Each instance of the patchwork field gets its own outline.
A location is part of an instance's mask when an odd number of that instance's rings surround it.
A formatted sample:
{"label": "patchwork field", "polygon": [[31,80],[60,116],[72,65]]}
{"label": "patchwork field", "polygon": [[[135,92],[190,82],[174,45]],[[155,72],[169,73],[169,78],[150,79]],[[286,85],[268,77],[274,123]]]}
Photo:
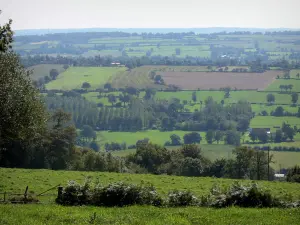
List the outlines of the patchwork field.
{"label": "patchwork field", "polygon": [[55,89],[68,90],[81,88],[82,84],[86,82],[90,83],[92,89],[99,88],[111,80],[113,76],[118,76],[118,74],[124,72],[125,68],[102,67],[71,67],[66,71],[59,75],[56,80],[52,81],[46,85],[47,90]]}
{"label": "patchwork field", "polygon": [[194,73],[186,72],[166,72],[162,73],[163,78],[167,84],[172,84],[177,86],[183,89],[189,89],[194,90],[199,88],[204,90],[211,89],[217,89],[227,87],[242,89],[264,89],[275,79],[277,75],[283,73],[280,71],[268,71],[264,73],[234,73],[230,72],[226,73],[222,72],[192,72]]}

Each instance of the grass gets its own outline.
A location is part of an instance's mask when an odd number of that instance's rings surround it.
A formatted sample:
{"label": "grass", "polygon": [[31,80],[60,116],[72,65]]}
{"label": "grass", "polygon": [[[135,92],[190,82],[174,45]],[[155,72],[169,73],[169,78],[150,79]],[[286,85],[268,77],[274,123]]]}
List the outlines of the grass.
{"label": "grass", "polygon": [[98,88],[102,86],[112,78],[112,76],[117,76],[118,73],[124,72],[125,68],[102,67],[71,67],[63,73],[58,76],[57,79],[47,84],[46,87],[48,89],[57,89],[66,90],[82,88],[81,87],[84,82],[89,82],[91,86],[92,89]]}
{"label": "grass", "polygon": [[[252,224],[268,224],[272,225],[281,224],[279,225],[287,224],[289,225],[298,224],[300,217],[300,209],[256,209],[236,208],[218,209],[190,207],[180,208],[158,208],[146,206],[138,206],[119,208],[80,207],[67,207],[52,205],[0,205],[0,211],[2,215],[0,218],[0,224],[6,224],[13,225],[17,224],[22,225],[51,224],[55,225],[60,224],[116,224],[123,225],[127,224],[132,225],[148,224],[155,225],[177,225],[200,224],[237,224],[241,225],[248,224],[250,220]],[[95,219],[92,218],[95,214]]]}
{"label": "grass", "polygon": [[[170,135],[175,134],[179,135],[183,141],[183,137],[186,133],[190,133],[190,131],[177,131],[179,130],[173,131],[161,132],[158,130],[146,130],[148,131],[132,132],[115,132],[103,131],[97,132],[97,136],[98,142],[103,147],[105,143],[109,142],[117,142],[119,143],[126,142],[127,146],[136,144],[137,141],[145,138],[149,138],[152,143],[163,145],[166,141],[170,141]],[[204,132],[200,132],[202,139],[201,143],[206,143],[205,138],[205,134]]]}
{"label": "grass", "polygon": [[297,125],[295,126],[300,127],[300,118],[294,117],[282,117],[264,116],[256,116],[251,120],[250,125],[251,128],[271,128],[271,130],[277,130],[273,127],[275,126],[279,126],[281,127],[283,122],[285,122],[291,125],[292,126]]}
{"label": "grass", "polygon": [[288,85],[292,84],[293,85],[292,92],[300,92],[300,79],[275,79],[274,82],[269,85],[266,89],[266,91],[275,91],[279,92],[281,91],[279,87],[281,85]]}
{"label": "grass", "polygon": [[[218,185],[223,188],[229,187],[235,180],[231,179],[226,179],[207,177],[186,177],[162,175],[140,174],[111,173],[107,172],[95,172],[73,171],[57,171],[41,169],[20,169],[0,168],[0,177],[1,183],[0,188],[0,192],[24,193],[25,187],[29,187],[29,191],[38,194],[51,188],[59,184],[65,186],[69,180],[73,180],[82,183],[88,177],[94,181],[99,180],[103,185],[113,182],[123,181],[123,182],[139,184],[142,182],[149,182],[155,186],[160,194],[165,195],[170,191],[175,189],[182,190],[190,190],[197,196],[207,195],[214,185]],[[285,197],[288,195],[295,200],[300,198],[299,184],[296,183],[280,182],[257,181],[257,183],[265,189],[270,191],[274,195],[280,197]],[[251,183],[253,181],[247,180],[239,180],[240,183],[247,184]],[[54,189],[46,193],[57,195],[57,190]],[[49,203],[50,199],[47,200]]]}
{"label": "grass", "polygon": [[49,76],[50,78],[50,73],[51,69],[55,69],[60,73],[64,72],[65,70],[61,64],[40,64],[28,68],[28,70],[32,70],[31,79],[36,80],[41,79],[39,78],[44,78],[45,76]]}

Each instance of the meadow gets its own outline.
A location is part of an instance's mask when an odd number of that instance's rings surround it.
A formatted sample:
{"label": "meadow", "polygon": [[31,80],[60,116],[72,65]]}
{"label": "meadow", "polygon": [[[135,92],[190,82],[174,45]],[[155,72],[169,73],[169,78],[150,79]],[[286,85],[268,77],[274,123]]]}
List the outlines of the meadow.
{"label": "meadow", "polygon": [[[77,182],[82,183],[88,178],[95,182],[99,181],[101,184],[105,185],[109,183],[122,181],[124,182],[137,184],[144,183],[152,183],[160,194],[165,195],[172,190],[189,190],[199,197],[208,194],[213,186],[217,185],[221,188],[226,189],[233,183],[237,181],[243,184],[249,184],[253,181],[247,180],[240,180],[206,177],[187,177],[163,175],[141,174],[114,173],[104,172],[67,171],[58,171],[42,169],[26,169],[0,168],[0,177],[1,183],[0,188],[0,192],[24,193],[25,187],[29,186],[28,192],[38,194],[58,185],[66,186],[69,180],[73,180]],[[295,183],[270,181],[257,181],[258,185],[262,187],[263,189],[268,190],[274,195],[280,198],[284,198],[288,197],[294,200],[300,199],[299,183]],[[45,196],[42,200],[49,203],[54,199],[58,189],[53,189],[46,193],[49,194],[54,194],[54,196]]]}
{"label": "meadow", "polygon": [[92,89],[98,88],[102,86],[109,81],[109,79],[113,77],[118,75],[118,73],[124,72],[125,68],[102,67],[70,67],[70,68],[58,76],[56,80],[49,82],[51,83],[46,84],[46,88],[49,90],[53,89],[66,90],[76,89],[80,89],[83,83],[86,82],[90,83]]}
{"label": "meadow", "polygon": [[64,224],[103,224],[134,225],[146,224],[157,225],[174,225],[207,224],[222,225],[226,224],[237,225],[247,225],[251,220],[251,224],[289,225],[298,224],[300,217],[300,209],[273,209],[235,208],[217,209],[192,207],[176,208],[158,208],[146,206],[136,206],[120,208],[82,207],[66,207],[54,205],[0,205],[0,213],[1,211],[0,223],[10,225],[28,225],[47,224],[51,225]]}
{"label": "meadow", "polygon": [[28,68],[29,71],[33,71],[32,72],[31,76],[30,76],[32,80],[39,80],[40,78],[44,78],[46,76],[50,77],[50,73],[51,69],[55,69],[60,73],[64,72],[65,70],[61,64],[40,64]]}
{"label": "meadow", "polygon": [[265,116],[256,116],[251,120],[250,125],[251,128],[271,128],[271,130],[275,130],[277,129],[273,127],[276,126],[277,126],[281,127],[283,122],[290,124],[291,126],[295,126],[300,127],[300,118],[296,117],[283,117]]}

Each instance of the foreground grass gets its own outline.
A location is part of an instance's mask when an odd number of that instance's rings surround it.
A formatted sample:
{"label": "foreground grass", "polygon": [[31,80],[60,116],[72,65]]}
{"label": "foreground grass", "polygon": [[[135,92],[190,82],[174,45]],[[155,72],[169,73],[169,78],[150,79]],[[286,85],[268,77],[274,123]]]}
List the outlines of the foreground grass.
{"label": "foreground grass", "polygon": [[[29,191],[38,194],[55,186],[60,184],[65,186],[69,180],[74,180],[81,183],[88,177],[94,181],[98,181],[104,185],[113,182],[123,181],[123,182],[139,184],[149,182],[155,186],[160,194],[165,195],[170,191],[175,189],[182,190],[190,190],[197,196],[207,195],[213,186],[218,185],[223,188],[229,187],[236,180],[230,179],[222,179],[206,177],[186,177],[162,175],[140,174],[125,174],[119,173],[97,172],[69,171],[36,170],[32,169],[18,169],[0,168],[0,192],[4,192],[23,193],[27,184],[29,187]],[[268,190],[275,196],[284,198],[288,197],[294,200],[300,199],[300,184],[294,183],[258,181],[259,185]],[[41,200],[45,202],[53,202],[55,196],[53,196]],[[244,184],[248,184],[252,181],[246,180],[240,180],[238,181]],[[56,195],[57,191],[56,188],[47,193]],[[0,196],[1,199],[4,196]]]}
{"label": "foreground grass", "polygon": [[182,208],[158,208],[146,206],[137,206],[121,208],[80,207],[66,207],[54,205],[0,205],[0,224],[24,225],[47,224],[128,224],[132,225],[149,224],[174,224],[178,225],[195,224],[270,224],[299,224],[300,216],[300,209],[250,209],[236,208],[218,209],[190,207]]}

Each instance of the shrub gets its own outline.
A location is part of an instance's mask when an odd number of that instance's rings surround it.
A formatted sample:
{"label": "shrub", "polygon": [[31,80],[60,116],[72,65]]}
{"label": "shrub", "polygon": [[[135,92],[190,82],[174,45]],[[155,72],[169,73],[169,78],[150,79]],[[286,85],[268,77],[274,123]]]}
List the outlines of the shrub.
{"label": "shrub", "polygon": [[168,205],[173,207],[184,206],[188,206],[197,205],[198,203],[198,199],[189,191],[181,191],[176,190],[169,192],[168,197]]}
{"label": "shrub", "polygon": [[241,185],[238,183],[236,183],[231,186],[227,192],[216,191],[216,189],[210,192],[213,198],[211,202],[211,206],[220,208],[232,206],[247,207],[276,207],[281,206],[281,202],[270,194],[269,192],[266,192],[258,188],[257,184],[254,183],[248,186]]}

